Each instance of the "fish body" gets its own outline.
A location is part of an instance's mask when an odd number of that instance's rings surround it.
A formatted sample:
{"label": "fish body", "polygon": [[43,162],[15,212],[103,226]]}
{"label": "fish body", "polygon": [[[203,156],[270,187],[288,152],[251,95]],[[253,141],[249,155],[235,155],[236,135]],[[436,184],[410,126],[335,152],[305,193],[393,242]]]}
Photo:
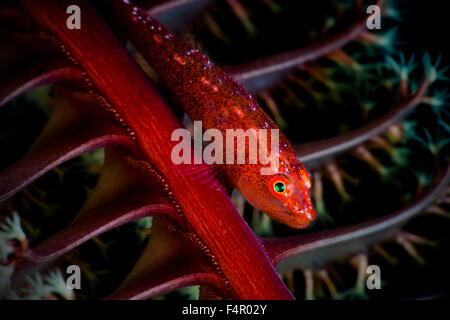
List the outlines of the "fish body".
{"label": "fish body", "polygon": [[[129,39],[155,71],[163,85],[168,88],[174,100],[189,116],[194,121],[201,121],[204,129],[219,129],[226,138],[227,129],[241,129],[246,133],[250,128],[256,132],[261,129],[265,129],[269,132],[278,128],[271,118],[267,115],[254,98],[236,79],[212,62],[203,54],[189,45],[139,8],[133,5],[127,0],[112,1],[112,7],[115,15],[129,35]],[[285,136],[279,131],[277,151],[279,158],[278,172],[270,175],[262,175],[260,170],[268,164],[249,164],[247,154],[245,164],[225,164],[221,165],[229,181],[242,192],[244,196],[252,205],[268,214],[271,218],[295,228],[304,228],[317,217],[311,202],[310,195],[311,181],[307,171],[297,158],[293,147]],[[270,158],[270,147],[267,151]]]}

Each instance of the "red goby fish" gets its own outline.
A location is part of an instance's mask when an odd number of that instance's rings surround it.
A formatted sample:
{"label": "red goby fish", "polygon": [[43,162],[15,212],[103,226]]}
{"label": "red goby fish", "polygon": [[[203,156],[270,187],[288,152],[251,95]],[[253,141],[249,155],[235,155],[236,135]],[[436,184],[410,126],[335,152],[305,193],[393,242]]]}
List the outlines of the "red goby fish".
{"label": "red goby fish", "polygon": [[[230,75],[213,63],[204,55],[183,41],[153,18],[127,0],[110,1],[115,16],[128,34],[128,38],[157,73],[162,84],[167,87],[177,104],[181,106],[193,121],[201,121],[204,129],[216,128],[226,136],[226,129],[257,129],[278,129],[276,125],[258,104],[256,100]],[[311,186],[310,177],[307,171],[297,158],[293,147],[280,130],[278,151],[279,159],[278,172],[270,175],[262,175],[260,170],[263,164],[224,164],[220,165],[232,185],[239,189],[246,199],[255,207],[263,211],[273,219],[295,228],[306,228],[316,217],[316,213],[311,202],[310,191]]]}

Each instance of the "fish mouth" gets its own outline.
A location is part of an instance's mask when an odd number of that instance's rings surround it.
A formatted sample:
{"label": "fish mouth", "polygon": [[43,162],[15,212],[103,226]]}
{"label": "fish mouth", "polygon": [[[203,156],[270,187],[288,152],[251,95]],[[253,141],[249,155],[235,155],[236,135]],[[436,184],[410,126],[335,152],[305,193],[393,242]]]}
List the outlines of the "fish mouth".
{"label": "fish mouth", "polygon": [[290,219],[287,224],[293,228],[298,229],[302,229],[306,228],[310,225],[310,221],[306,221],[300,220],[297,218],[293,218],[295,219]]}
{"label": "fish mouth", "polygon": [[304,223],[298,223],[294,222],[296,223],[289,222],[288,224],[287,222],[287,225],[293,228],[298,229],[303,229],[307,228],[310,224],[310,222]]}
{"label": "fish mouth", "polygon": [[272,218],[290,227],[297,229],[303,229],[307,228],[312,220],[310,220],[307,218],[303,219],[298,216],[300,215],[304,215],[304,213],[302,212],[282,211],[279,215],[275,216],[272,215]]}
{"label": "fish mouth", "polygon": [[317,216],[317,214],[312,206],[304,208],[297,210],[292,210],[285,213],[288,215],[288,220],[290,223],[289,225],[294,228],[301,229],[305,228],[309,226],[311,222],[315,220]]}

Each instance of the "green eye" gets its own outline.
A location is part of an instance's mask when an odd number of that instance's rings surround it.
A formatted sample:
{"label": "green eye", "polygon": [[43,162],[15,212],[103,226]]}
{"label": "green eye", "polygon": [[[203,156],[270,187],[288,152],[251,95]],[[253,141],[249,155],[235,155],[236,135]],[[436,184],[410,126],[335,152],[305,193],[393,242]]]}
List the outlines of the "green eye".
{"label": "green eye", "polygon": [[279,181],[274,184],[274,190],[278,193],[282,193],[284,192],[286,188],[285,189],[285,184],[282,182]]}

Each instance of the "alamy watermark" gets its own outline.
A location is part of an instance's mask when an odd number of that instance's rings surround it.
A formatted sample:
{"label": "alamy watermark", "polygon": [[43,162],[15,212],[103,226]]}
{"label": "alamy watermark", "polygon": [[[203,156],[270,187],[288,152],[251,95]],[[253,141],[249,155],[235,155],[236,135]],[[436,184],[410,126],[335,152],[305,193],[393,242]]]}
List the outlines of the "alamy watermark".
{"label": "alamy watermark", "polygon": [[366,25],[367,29],[372,30],[377,29],[381,29],[381,8],[377,5],[371,5],[367,7],[366,13],[371,15],[367,18],[366,23]]}
{"label": "alamy watermark", "polygon": [[[380,6],[376,5],[369,5],[366,10],[366,13],[371,15],[366,19],[366,25],[367,29],[372,30],[377,29],[381,29],[381,10]],[[81,8],[77,5],[71,5],[66,8],[66,13],[70,15],[66,21],[66,25],[69,30],[81,29]]]}
{"label": "alamy watermark", "polygon": [[[173,148],[171,154],[171,158],[174,164],[247,164],[255,164],[268,165],[268,167],[263,167],[260,171],[262,175],[272,175],[278,172],[279,164],[279,129],[260,129],[256,129],[250,128],[245,131],[242,129],[225,129],[225,138],[219,129],[207,129],[203,134],[202,127],[202,121],[194,121],[193,131],[194,151],[192,154],[192,137],[191,133],[188,129],[182,128],[174,130],[170,140],[179,142]],[[203,142],[210,142],[207,146],[203,147]],[[270,152],[268,147],[270,139]]]}
{"label": "alamy watermark", "polygon": [[[381,268],[377,265],[371,265],[367,267],[366,272],[368,276],[366,282],[366,287],[370,290],[381,289]],[[66,272],[69,276],[67,277],[66,284],[68,289],[72,290],[77,289],[81,289],[81,271],[79,265],[71,265],[67,267]]]}
{"label": "alamy watermark", "polygon": [[377,289],[381,289],[381,271],[379,266],[377,265],[371,265],[367,267],[366,271],[369,276],[368,277],[366,281],[366,287],[370,290]]}
{"label": "alamy watermark", "polygon": [[81,271],[79,266],[77,265],[71,265],[67,267],[66,272],[69,275],[66,281],[66,284],[67,288],[71,290],[76,289],[81,289]]}
{"label": "alamy watermark", "polygon": [[79,6],[77,5],[71,5],[67,7],[66,12],[66,13],[71,15],[66,19],[66,25],[69,30],[72,30],[77,29],[77,30],[81,29],[81,10]]}

